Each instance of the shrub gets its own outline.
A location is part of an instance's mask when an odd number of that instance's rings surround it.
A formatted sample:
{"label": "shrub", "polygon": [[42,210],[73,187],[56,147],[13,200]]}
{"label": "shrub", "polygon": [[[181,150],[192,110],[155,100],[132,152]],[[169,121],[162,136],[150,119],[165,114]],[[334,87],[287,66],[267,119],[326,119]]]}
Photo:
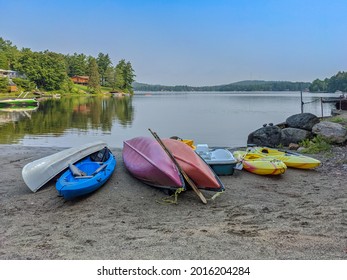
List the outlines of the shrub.
{"label": "shrub", "polygon": [[321,136],[317,135],[312,139],[306,139],[300,142],[300,146],[302,146],[306,149],[302,150],[303,153],[315,154],[324,151],[329,151],[331,150],[331,146],[329,142]]}

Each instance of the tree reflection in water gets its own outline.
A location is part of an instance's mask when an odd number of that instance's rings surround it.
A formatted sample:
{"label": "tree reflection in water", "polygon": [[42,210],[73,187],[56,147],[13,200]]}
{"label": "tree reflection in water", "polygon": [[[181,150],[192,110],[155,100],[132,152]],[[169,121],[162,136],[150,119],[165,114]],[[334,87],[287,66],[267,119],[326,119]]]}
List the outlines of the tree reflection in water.
{"label": "tree reflection in water", "polygon": [[17,111],[11,112],[0,112],[0,144],[14,144],[19,142],[25,135],[29,135],[33,136],[38,135],[43,136],[47,134],[57,136],[64,134],[68,129],[75,129],[85,131],[91,129],[100,130],[105,133],[110,132],[113,124],[118,123],[122,126],[127,127],[133,123],[134,109],[132,105],[132,97],[126,97],[118,98],[114,97],[78,96],[76,97],[63,97],[60,99],[53,99],[41,100],[39,107],[36,111],[25,111],[21,108],[22,113]]}

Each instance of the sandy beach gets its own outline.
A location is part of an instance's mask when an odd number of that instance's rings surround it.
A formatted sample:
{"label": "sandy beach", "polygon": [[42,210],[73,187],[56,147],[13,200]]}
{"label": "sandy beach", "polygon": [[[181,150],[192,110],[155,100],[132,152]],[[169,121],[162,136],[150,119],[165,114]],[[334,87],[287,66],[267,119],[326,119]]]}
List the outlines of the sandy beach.
{"label": "sandy beach", "polygon": [[[47,148],[0,145],[0,164],[1,168],[0,191],[1,202],[0,259],[4,260],[21,259],[75,259],[79,260],[90,259],[146,259],[278,259],[347,259],[347,197],[346,182],[347,162],[347,147],[334,147],[333,153],[314,155],[324,163],[315,170],[302,170],[288,169],[285,174],[273,177],[264,177],[243,171],[235,171],[234,175],[220,177],[226,188],[226,192],[214,201],[208,201],[207,206],[201,203],[193,191],[189,190],[179,195],[178,204],[161,204],[156,202],[167,196],[161,191],[143,184],[129,175],[123,164],[120,149],[111,149],[117,160],[117,168],[108,183],[91,195],[74,201],[66,201],[58,195],[53,181],[35,193],[31,192],[22,179],[21,170],[29,162],[62,150],[62,148]],[[214,193],[204,192],[207,197],[211,197]]]}

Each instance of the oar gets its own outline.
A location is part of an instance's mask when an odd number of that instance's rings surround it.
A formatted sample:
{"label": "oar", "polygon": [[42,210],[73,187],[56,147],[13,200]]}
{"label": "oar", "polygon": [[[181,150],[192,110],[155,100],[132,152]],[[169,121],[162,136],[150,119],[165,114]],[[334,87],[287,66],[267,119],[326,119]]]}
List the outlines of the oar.
{"label": "oar", "polygon": [[189,184],[204,204],[207,204],[207,200],[195,184],[183,170],[178,163],[172,154],[167,148],[157,134],[150,129],[148,129],[161,146],[164,150],[169,156],[185,179]]}

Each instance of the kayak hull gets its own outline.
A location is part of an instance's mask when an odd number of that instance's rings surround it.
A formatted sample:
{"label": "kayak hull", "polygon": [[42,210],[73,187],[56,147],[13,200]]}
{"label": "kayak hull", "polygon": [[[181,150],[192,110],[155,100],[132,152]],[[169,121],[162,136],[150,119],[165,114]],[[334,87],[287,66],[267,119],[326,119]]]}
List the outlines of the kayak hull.
{"label": "kayak hull", "polygon": [[172,139],[162,139],[163,143],[172,154],[175,159],[183,170],[197,186],[197,188],[202,189],[213,191],[224,191],[224,186],[217,176],[207,163],[197,154],[196,154],[192,148],[181,141]]}
{"label": "kayak hull", "polygon": [[185,190],[185,184],[182,176],[175,165],[157,141],[148,137],[137,137],[123,142],[123,151],[122,155],[125,166],[131,175],[148,185],[160,188],[174,190],[181,189]]}

